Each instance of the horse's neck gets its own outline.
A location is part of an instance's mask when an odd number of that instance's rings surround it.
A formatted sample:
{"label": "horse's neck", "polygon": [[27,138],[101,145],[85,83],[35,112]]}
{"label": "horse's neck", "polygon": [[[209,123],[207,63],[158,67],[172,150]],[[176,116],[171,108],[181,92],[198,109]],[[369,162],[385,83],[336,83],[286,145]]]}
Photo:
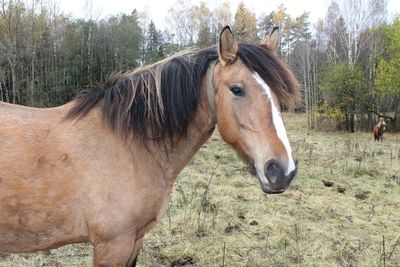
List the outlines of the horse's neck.
{"label": "horse's neck", "polygon": [[163,170],[163,172],[168,180],[173,183],[180,172],[190,161],[200,148],[209,138],[212,134],[216,125],[215,116],[215,110],[214,103],[209,104],[210,95],[207,91],[206,86],[203,87],[201,95],[201,99],[194,119],[189,125],[187,134],[176,140],[171,144],[152,144],[152,153]]}

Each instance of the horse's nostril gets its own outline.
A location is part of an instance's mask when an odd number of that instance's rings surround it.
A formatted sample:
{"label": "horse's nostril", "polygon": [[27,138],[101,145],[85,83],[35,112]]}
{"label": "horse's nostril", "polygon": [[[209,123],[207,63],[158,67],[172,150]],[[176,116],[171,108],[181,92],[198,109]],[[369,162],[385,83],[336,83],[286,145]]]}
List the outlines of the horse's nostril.
{"label": "horse's nostril", "polygon": [[279,170],[277,163],[273,162],[270,162],[266,167],[266,172],[267,176],[276,176],[278,172],[278,168]]}
{"label": "horse's nostril", "polygon": [[275,184],[273,183],[277,183],[278,179],[284,175],[284,171],[278,161],[274,160],[270,160],[266,163],[265,168],[265,174],[270,183]]}
{"label": "horse's nostril", "polygon": [[294,161],[296,168],[298,165],[298,160],[296,158]]}

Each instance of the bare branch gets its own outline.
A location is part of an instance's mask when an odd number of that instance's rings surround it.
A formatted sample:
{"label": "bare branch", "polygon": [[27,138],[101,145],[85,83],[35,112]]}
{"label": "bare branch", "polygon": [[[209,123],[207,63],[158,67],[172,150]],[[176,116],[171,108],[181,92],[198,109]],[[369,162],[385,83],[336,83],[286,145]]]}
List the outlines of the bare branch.
{"label": "bare branch", "polygon": [[384,115],[380,113],[368,106],[367,109],[370,112],[376,115],[381,118],[388,119],[388,120],[395,121],[396,119],[396,118]]}

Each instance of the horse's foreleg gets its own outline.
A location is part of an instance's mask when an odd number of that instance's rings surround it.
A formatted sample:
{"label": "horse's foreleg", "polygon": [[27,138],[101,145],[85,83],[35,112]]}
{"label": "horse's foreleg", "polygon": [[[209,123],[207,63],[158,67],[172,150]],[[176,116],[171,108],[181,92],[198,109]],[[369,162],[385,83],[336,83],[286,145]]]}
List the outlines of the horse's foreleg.
{"label": "horse's foreleg", "polygon": [[133,254],[134,260],[131,265],[126,266],[129,267],[135,267],[137,262],[138,256],[143,244],[143,238],[145,237],[143,237],[139,238],[139,239],[135,241],[135,244]]}
{"label": "horse's foreleg", "polygon": [[[99,243],[94,246],[93,265],[95,267],[118,267],[135,266],[137,254],[135,254],[136,248],[135,236],[126,234],[126,235],[120,236],[112,240],[105,241]],[[137,245],[141,247],[141,242]]]}

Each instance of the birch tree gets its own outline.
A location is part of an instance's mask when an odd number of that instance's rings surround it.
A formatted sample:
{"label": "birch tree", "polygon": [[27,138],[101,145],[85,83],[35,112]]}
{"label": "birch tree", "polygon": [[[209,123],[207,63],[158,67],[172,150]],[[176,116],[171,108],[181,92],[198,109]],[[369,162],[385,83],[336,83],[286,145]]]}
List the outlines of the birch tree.
{"label": "birch tree", "polygon": [[335,28],[334,37],[345,50],[346,60],[349,65],[354,65],[359,61],[361,54],[367,48],[373,33],[367,30],[373,28],[382,23],[385,16],[387,1],[385,0],[342,0],[338,2],[333,0],[331,6],[331,7],[335,9],[331,14],[332,15],[337,12],[336,16],[338,19],[331,21],[330,29]]}

